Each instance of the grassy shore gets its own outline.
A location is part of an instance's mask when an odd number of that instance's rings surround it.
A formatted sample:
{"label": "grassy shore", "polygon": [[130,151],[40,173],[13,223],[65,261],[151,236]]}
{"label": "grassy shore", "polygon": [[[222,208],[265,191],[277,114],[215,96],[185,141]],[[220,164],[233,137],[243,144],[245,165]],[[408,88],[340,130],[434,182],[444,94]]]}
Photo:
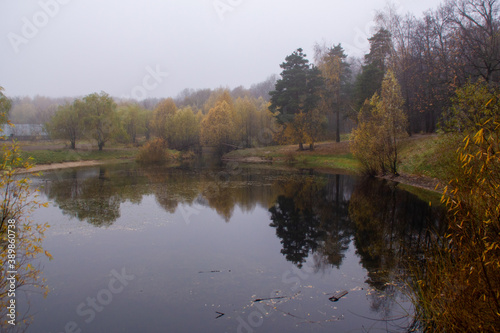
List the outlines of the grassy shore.
{"label": "grassy shore", "polygon": [[[245,163],[271,163],[277,166],[290,166],[298,168],[310,168],[322,171],[336,172],[341,171],[355,174],[359,172],[361,166],[350,151],[349,143],[347,139],[340,142],[319,142],[313,151],[307,150],[299,151],[297,145],[274,146],[236,150],[224,155],[223,160],[234,161]],[[400,152],[400,177],[387,177],[397,181],[429,190],[434,190],[440,179],[445,179],[442,162],[438,157],[442,155],[442,138],[437,135],[415,135],[407,139]]]}
{"label": "grassy shore", "polygon": [[[139,148],[116,144],[110,145],[106,147],[101,151],[90,143],[80,143],[75,150],[68,148],[64,142],[56,141],[21,141],[17,143],[20,146],[21,156],[24,160],[31,158],[34,165],[40,165],[60,163],[71,162],[94,161],[117,160],[134,159]],[[0,142],[1,145],[8,146],[13,144],[9,141]]]}
{"label": "grassy shore", "polygon": [[[356,172],[359,170],[360,164],[354,157],[350,151],[348,140],[339,143],[333,142],[323,142],[317,143],[313,151],[307,150],[299,151],[297,145],[276,146],[235,150],[225,155],[223,159],[253,162],[270,162],[278,164],[284,164],[300,166],[308,166],[314,168],[322,168],[341,169]],[[437,178],[441,177],[438,158],[440,146],[442,139],[435,135],[415,135],[407,139],[400,152],[400,168],[401,172],[416,175]]]}
{"label": "grassy shore", "polygon": [[308,150],[298,151],[297,145],[274,146],[236,150],[224,155],[223,159],[227,160],[254,163],[272,163],[278,165],[282,165],[293,166],[301,168],[307,167],[321,169],[343,170],[351,172],[356,172],[359,168],[359,163],[353,156],[349,149],[349,141],[344,141],[339,143],[331,142],[324,142],[318,143],[313,151]]}

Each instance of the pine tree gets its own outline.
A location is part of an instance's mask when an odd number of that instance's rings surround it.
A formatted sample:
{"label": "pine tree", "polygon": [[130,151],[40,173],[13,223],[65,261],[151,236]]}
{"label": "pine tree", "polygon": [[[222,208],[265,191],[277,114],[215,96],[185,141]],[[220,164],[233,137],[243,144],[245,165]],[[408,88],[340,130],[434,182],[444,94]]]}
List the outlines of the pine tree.
{"label": "pine tree", "polygon": [[[271,100],[270,110],[276,114],[276,118],[279,123],[286,126],[290,125],[289,130],[294,128],[293,124],[296,116],[301,113],[301,120],[304,114],[307,119],[309,113],[317,107],[320,98],[319,91],[323,84],[320,70],[314,66],[310,66],[305,54],[300,47],[290,55],[285,58],[285,62],[280,65],[283,70],[281,74],[281,78],[276,83],[275,90],[270,92]],[[299,149],[303,150],[303,135],[291,135],[298,139]]]}
{"label": "pine tree", "polygon": [[376,92],[380,92],[381,87],[387,68],[387,59],[392,51],[392,45],[391,34],[385,29],[380,29],[375,35],[368,39],[370,44],[370,50],[369,54],[366,54],[364,60],[365,64],[362,68],[362,72],[358,76],[356,80],[355,86],[357,105],[359,107]]}

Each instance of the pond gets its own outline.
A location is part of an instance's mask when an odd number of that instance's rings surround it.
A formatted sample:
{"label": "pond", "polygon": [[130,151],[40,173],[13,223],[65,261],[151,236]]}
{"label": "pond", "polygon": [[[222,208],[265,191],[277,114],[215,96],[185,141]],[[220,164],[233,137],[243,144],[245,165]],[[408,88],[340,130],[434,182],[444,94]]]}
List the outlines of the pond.
{"label": "pond", "polygon": [[412,308],[400,277],[405,274],[403,258],[418,255],[429,240],[427,228],[439,228],[441,211],[393,182],[366,180],[352,176],[318,174],[309,170],[283,171],[249,168],[233,165],[219,168],[141,168],[134,164],[113,165],[48,172],[33,181],[35,185],[42,185],[42,197],[51,204],[34,212],[33,220],[50,223],[43,246],[53,255],[53,260],[42,260],[44,277],[51,290],[46,298],[34,293],[20,299],[21,309],[34,317],[28,332],[275,332],[353,332],[404,331],[411,323]]}

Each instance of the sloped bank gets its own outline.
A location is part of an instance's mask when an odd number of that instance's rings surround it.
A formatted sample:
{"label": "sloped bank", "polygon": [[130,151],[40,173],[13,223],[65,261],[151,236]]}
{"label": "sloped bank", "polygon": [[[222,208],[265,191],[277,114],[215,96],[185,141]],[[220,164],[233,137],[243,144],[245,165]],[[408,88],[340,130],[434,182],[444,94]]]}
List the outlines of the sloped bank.
{"label": "sloped bank", "polygon": [[[318,143],[313,151],[306,150],[298,152],[297,145],[276,146],[244,149],[236,150],[226,154],[221,158],[226,162],[233,162],[253,164],[261,164],[266,163],[273,167],[289,167],[301,169],[307,168],[326,173],[339,172],[345,173],[358,174],[361,167],[360,163],[353,156],[350,151],[348,141],[343,141],[339,143],[333,142],[324,142]],[[416,136],[410,140],[402,157],[402,172],[397,176],[392,175],[380,176],[380,178],[423,189],[434,192],[441,193],[444,183],[435,177],[427,175],[420,171],[420,168],[414,166],[414,161],[420,157],[415,155],[416,147],[433,145],[437,138],[436,136],[428,135]],[[424,160],[418,163],[423,164],[428,162]],[[424,165],[427,169],[430,166]]]}

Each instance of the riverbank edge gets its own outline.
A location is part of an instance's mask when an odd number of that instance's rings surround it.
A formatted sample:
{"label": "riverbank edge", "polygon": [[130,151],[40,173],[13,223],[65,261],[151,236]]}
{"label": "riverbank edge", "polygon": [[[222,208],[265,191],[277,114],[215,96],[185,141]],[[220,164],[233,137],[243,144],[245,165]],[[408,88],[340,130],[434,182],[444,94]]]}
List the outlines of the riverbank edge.
{"label": "riverbank edge", "polygon": [[[250,155],[240,156],[236,156],[230,153],[221,157],[222,161],[228,163],[240,163],[250,165],[258,165],[262,166],[266,165],[266,168],[295,170],[306,169],[311,169],[321,173],[331,174],[336,173],[358,175],[360,174],[359,166],[355,165],[346,166],[341,163],[337,164],[333,161],[329,161],[327,165],[315,163],[314,158],[322,158],[343,159],[348,151],[347,145],[339,151],[328,153],[324,153],[306,152],[302,155],[296,155],[299,160],[290,163],[282,158],[277,158],[272,154],[277,152],[275,151],[269,155],[262,152],[255,152],[250,149],[244,149],[241,151],[250,152]],[[20,174],[27,173],[34,173],[71,168],[88,167],[103,165],[107,164],[126,163],[132,162],[135,158],[129,157],[73,161],[38,164],[29,169],[20,169],[16,172]],[[423,175],[419,175],[407,173],[402,173],[397,176],[393,175],[377,176],[379,178],[441,194],[446,184],[441,180]],[[281,154],[290,150],[292,146],[277,146]],[[340,144],[344,146],[348,143],[343,142]],[[262,149],[268,150],[269,146]]]}
{"label": "riverbank edge", "polygon": [[[414,187],[441,194],[445,186],[444,182],[438,179],[424,176],[401,173],[398,175],[380,175],[375,177],[381,179],[382,179]],[[233,158],[223,157],[222,160],[228,163],[257,164],[266,164],[271,168],[281,168],[285,167],[285,163],[281,161],[275,162],[270,159],[263,158],[258,156],[250,156],[252,157]],[[305,164],[296,165],[294,166],[286,165],[286,168],[298,170],[299,169],[311,169],[323,173],[337,173],[359,175],[359,170],[355,170],[343,168],[341,166],[335,167],[324,167],[308,166],[306,162]]]}
{"label": "riverbank edge", "polygon": [[56,170],[73,168],[86,167],[96,166],[110,164],[122,163],[126,163],[134,161],[134,158],[123,158],[121,159],[113,159],[91,160],[73,161],[44,164],[39,164],[32,167],[28,169],[22,168],[17,170],[16,173],[20,174],[33,173],[37,173],[45,171],[52,171]]}

